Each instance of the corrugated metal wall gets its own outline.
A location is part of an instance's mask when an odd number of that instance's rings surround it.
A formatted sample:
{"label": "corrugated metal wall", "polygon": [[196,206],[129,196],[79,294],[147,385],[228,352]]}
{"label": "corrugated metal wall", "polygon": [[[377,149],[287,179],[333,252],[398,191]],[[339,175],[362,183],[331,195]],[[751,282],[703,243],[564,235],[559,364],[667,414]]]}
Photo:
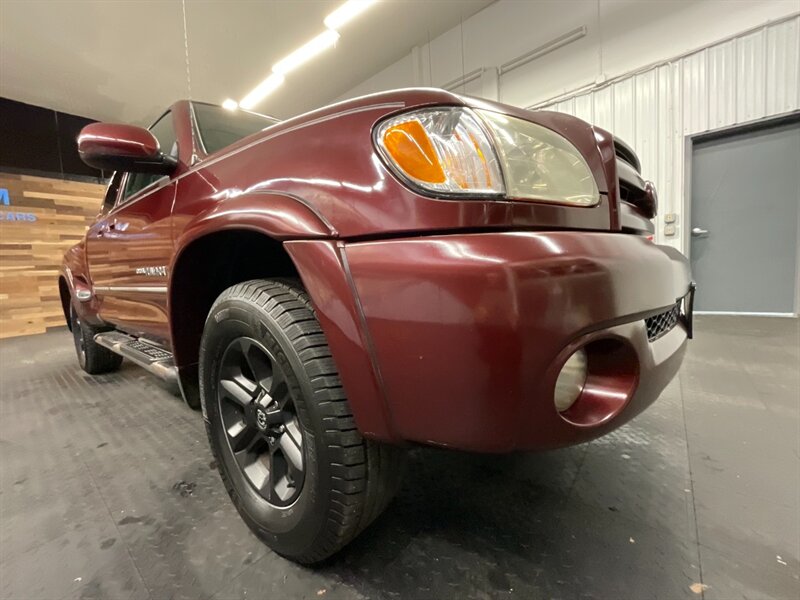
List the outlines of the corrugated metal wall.
{"label": "corrugated metal wall", "polygon": [[[607,85],[536,106],[572,114],[611,131],[632,145],[641,158],[643,175],[654,181],[659,192],[660,208],[657,223],[657,241],[686,250],[684,234],[689,217],[683,213],[688,204],[684,199],[688,144],[687,136],[800,110],[800,16],[795,16],[682,57],[615,80]],[[670,211],[678,215],[677,234],[672,238],[663,235],[663,216]]]}

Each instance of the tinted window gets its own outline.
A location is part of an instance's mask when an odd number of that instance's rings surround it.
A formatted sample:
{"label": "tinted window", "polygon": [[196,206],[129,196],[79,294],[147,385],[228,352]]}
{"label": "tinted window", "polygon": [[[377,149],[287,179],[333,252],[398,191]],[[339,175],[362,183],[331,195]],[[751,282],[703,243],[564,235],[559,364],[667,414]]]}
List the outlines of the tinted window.
{"label": "tinted window", "polygon": [[114,206],[119,188],[122,179],[123,173],[119,172],[115,172],[107,188],[102,208],[102,213],[106,213]]}
{"label": "tinted window", "polygon": [[205,150],[209,155],[247,136],[262,130],[277,123],[277,119],[241,110],[230,111],[214,105],[196,103],[193,105],[198,128]]}
{"label": "tinted window", "polygon": [[[154,135],[159,142],[161,151],[171,156],[177,157],[177,143],[174,131],[171,112],[168,112],[163,116],[150,128],[150,132]],[[130,197],[149,185],[162,178],[165,175],[146,173],[129,173],[125,183],[125,187],[121,202],[125,202]]]}
{"label": "tinted window", "polygon": [[144,188],[161,178],[164,175],[147,173],[129,173],[126,182],[121,202],[125,202],[129,198],[137,193]]}

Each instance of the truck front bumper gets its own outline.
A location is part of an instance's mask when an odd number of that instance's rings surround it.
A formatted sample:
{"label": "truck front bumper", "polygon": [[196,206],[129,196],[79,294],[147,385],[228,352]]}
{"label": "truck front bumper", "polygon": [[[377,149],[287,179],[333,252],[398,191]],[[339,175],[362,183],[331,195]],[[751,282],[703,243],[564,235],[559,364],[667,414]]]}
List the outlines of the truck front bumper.
{"label": "truck front bumper", "polygon": [[[685,322],[650,343],[644,318],[670,310],[690,289],[690,273],[684,256],[634,235],[578,232],[538,233],[525,232],[445,236],[346,245],[346,257],[374,350],[393,427],[402,439],[478,451],[505,451],[554,447],[586,441],[621,425],[653,402],[678,370],[688,339]],[[590,373],[583,394],[568,412],[560,414],[553,401],[556,377],[565,361],[580,346],[587,350]]]}
{"label": "truck front bumper", "polygon": [[[691,316],[684,301],[691,285],[688,263],[678,251],[655,245],[638,235],[565,231],[561,232],[509,232],[435,236],[337,245],[336,251],[353,303],[353,324],[342,324],[348,301],[332,301],[331,289],[343,295],[345,284],[320,281],[331,277],[322,260],[308,261],[291,249],[321,318],[360,429],[367,436],[388,441],[409,441],[483,452],[501,452],[550,448],[588,441],[623,424],[653,402],[677,372],[684,355]],[[554,403],[555,382],[565,361],[578,347],[587,351],[589,375],[581,395],[570,410],[559,414]],[[675,326],[648,337],[647,318],[669,313],[677,304],[684,309]],[[359,363],[352,360],[360,347],[370,357]],[[374,378],[372,389],[364,380]]]}

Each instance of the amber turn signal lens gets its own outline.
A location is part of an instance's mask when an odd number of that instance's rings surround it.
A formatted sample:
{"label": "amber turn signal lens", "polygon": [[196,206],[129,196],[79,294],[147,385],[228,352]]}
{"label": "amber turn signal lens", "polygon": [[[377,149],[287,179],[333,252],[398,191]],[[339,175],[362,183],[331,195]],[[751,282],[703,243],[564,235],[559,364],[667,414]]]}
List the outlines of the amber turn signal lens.
{"label": "amber turn signal lens", "polygon": [[383,143],[386,150],[399,167],[409,175],[422,182],[431,183],[443,183],[447,180],[432,143],[420,122],[415,120],[411,120],[393,125],[386,130],[383,137]]}
{"label": "amber turn signal lens", "polygon": [[435,194],[466,196],[477,194],[499,196],[505,192],[500,165],[491,140],[475,114],[470,109],[455,107],[440,107],[417,110],[399,115],[380,123],[374,133],[376,146],[392,169],[409,184]]}

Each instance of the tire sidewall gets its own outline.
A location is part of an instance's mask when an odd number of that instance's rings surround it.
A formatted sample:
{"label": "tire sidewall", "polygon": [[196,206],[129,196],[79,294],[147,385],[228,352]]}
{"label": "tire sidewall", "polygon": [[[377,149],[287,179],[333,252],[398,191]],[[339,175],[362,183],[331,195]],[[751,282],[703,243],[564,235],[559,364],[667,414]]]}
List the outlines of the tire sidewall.
{"label": "tire sidewall", "polygon": [[[249,527],[279,553],[301,554],[313,545],[324,525],[330,493],[329,487],[320,483],[330,481],[330,466],[319,457],[323,445],[318,442],[323,438],[322,421],[313,398],[314,392],[301,361],[291,342],[278,323],[260,305],[241,299],[227,298],[214,305],[206,322],[202,338],[200,357],[201,396],[211,445],[218,462],[219,469],[233,502]],[[218,375],[222,358],[230,343],[238,337],[249,337],[257,340],[268,349],[283,368],[303,433],[305,470],[303,487],[297,500],[289,507],[277,507],[268,503],[255,490],[238,467],[231,453],[219,411],[218,395],[219,379]]]}
{"label": "tire sidewall", "polygon": [[[87,333],[82,319],[80,319],[78,312],[73,302],[70,306],[70,315],[73,338],[74,345],[79,365],[84,371],[88,371],[87,366],[89,347],[87,340]],[[83,345],[83,353],[81,353],[78,344],[77,337],[81,338]]]}

